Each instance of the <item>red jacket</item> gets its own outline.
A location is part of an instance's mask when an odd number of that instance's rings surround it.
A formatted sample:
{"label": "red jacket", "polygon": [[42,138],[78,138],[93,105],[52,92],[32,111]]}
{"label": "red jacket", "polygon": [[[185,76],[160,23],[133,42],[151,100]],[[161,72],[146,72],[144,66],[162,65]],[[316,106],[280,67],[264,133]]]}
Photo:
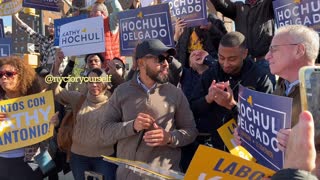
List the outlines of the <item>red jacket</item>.
{"label": "red jacket", "polygon": [[117,33],[112,33],[110,29],[109,21],[109,17],[108,17],[104,19],[104,25],[105,43],[105,51],[103,54],[103,55],[105,58],[104,67],[108,67],[106,65],[107,60],[111,60],[116,57],[120,58],[125,64],[125,57],[120,55],[120,42],[119,31],[115,32]]}

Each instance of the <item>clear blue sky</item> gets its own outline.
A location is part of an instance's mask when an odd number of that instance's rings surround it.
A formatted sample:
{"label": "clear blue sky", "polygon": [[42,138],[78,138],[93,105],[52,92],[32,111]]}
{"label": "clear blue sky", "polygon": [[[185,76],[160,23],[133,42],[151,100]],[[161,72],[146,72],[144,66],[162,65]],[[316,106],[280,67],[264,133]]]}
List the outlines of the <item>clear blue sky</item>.
{"label": "clear blue sky", "polygon": [[11,18],[12,20],[11,16],[1,16],[0,18],[2,18],[4,22],[4,26],[11,26],[12,24],[11,20],[12,22]]}

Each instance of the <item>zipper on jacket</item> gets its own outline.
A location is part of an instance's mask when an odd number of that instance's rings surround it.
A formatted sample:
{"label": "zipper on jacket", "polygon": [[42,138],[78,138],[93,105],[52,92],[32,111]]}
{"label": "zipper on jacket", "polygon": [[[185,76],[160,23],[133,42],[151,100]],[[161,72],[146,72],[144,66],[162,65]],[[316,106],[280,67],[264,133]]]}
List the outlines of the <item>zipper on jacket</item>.
{"label": "zipper on jacket", "polygon": [[[136,160],[136,155],[138,151],[139,147],[141,144],[143,140],[144,133],[147,131],[145,129],[141,131],[140,130],[139,135],[137,143],[136,150],[134,156],[134,160]],[[148,113],[148,110],[147,110],[151,105],[150,92],[147,92],[146,100],[145,104],[146,108],[143,113]]]}

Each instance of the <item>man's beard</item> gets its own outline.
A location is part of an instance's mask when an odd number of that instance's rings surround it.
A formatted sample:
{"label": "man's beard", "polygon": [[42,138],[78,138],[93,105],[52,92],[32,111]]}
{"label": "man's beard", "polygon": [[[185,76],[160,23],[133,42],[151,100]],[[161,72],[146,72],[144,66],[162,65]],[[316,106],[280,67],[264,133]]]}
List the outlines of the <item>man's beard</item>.
{"label": "man's beard", "polygon": [[147,66],[146,67],[146,75],[154,81],[158,83],[164,84],[162,83],[167,83],[169,79],[168,75],[165,75],[161,76],[159,71],[158,73],[153,71]]}

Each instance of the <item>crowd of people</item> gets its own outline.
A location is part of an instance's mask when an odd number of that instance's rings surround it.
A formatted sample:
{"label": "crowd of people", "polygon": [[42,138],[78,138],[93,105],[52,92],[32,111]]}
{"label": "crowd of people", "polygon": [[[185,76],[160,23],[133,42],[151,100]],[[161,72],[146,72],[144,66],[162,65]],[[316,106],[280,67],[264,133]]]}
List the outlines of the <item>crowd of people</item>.
{"label": "crowd of people", "polygon": [[[71,148],[68,153],[58,148],[56,138],[30,146],[0,153],[0,179],[7,180],[28,179],[37,180],[48,176],[49,180],[56,180],[60,171],[71,171],[76,180],[85,180],[85,171],[92,171],[102,175],[106,180],[143,179],[138,173],[103,160],[102,155],[144,162],[165,169],[186,172],[197,149],[200,144],[212,147],[224,151],[228,151],[217,130],[232,118],[238,119],[238,99],[239,85],[261,92],[292,98],[292,129],[281,129],[277,136],[279,150],[285,151],[285,161],[283,169],[270,178],[276,180],[291,179],[317,179],[320,175],[314,141],[314,128],[312,114],[301,111],[298,71],[302,66],[315,66],[319,51],[319,34],[314,30],[302,25],[288,25],[275,30],[272,0],[248,0],[234,3],[229,0],[210,0],[219,12],[235,21],[235,32],[227,32],[223,22],[214,15],[209,13],[207,26],[187,27],[183,19],[177,19],[174,36],[175,48],[168,47],[157,39],[148,39],[138,43],[134,52],[132,69],[126,73],[125,59],[120,53],[119,25],[117,13],[124,10],[118,0],[105,1],[97,1],[92,6],[89,17],[102,16],[104,20],[105,40],[105,52],[88,54],[84,58],[86,68],[81,76],[91,78],[112,76],[111,82],[102,82],[74,83],[67,86],[66,82],[46,84],[43,79],[49,74],[62,77],[70,76],[74,68],[76,57],[66,57],[61,50],[53,46],[53,23],[49,27],[49,37],[36,32],[21,20],[17,14],[13,16],[18,25],[41,46],[41,67],[34,70],[18,57],[13,56],[0,58],[0,99],[4,100],[38,93],[53,89],[56,113],[50,121],[58,133],[61,122],[68,113],[73,114],[74,122]],[[51,171],[45,174],[38,170],[32,170],[27,164],[39,148],[49,149],[56,165]],[[140,0],[134,0],[129,9],[141,8]],[[242,143],[236,129],[234,135],[238,145]],[[0,112],[0,121],[5,121],[7,117],[6,113]],[[108,13],[107,5],[112,9],[112,13]],[[63,8],[63,2],[59,1],[59,6]]]}

